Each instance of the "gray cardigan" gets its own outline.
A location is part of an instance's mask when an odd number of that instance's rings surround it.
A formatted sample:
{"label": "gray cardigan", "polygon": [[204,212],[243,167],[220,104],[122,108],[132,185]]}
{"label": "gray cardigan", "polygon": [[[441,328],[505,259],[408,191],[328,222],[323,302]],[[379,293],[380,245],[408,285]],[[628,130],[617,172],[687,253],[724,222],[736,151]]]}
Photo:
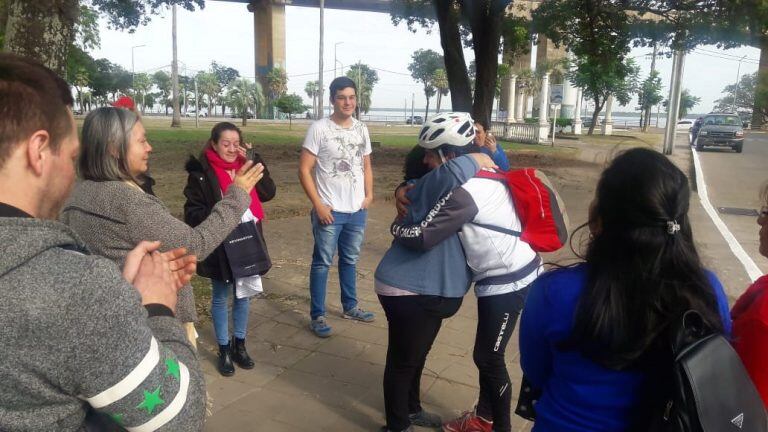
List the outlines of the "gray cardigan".
{"label": "gray cardigan", "polygon": [[[124,182],[118,181],[95,182],[86,180],[79,183],[62,211],[61,220],[78,234],[93,253],[104,256],[115,261],[121,268],[128,253],[142,240],[161,241],[161,251],[184,247],[202,261],[214,251],[237,225],[251,201],[249,194],[237,187],[230,187],[224,198],[215,205],[209,217],[194,229],[174,217],[160,199]],[[186,285],[179,293],[179,300],[176,313],[181,322],[193,322],[198,320],[191,285]]]}
{"label": "gray cardigan", "polygon": [[[164,425],[162,431],[198,431],[202,429],[205,409],[205,382],[196,353],[176,319],[156,314],[148,316],[137,291],[123,279],[120,269],[107,259],[89,254],[85,246],[69,228],[61,223],[28,218],[0,217],[0,243],[4,245],[0,258],[0,423],[0,431],[84,431],[89,407],[110,416],[126,427],[134,427],[151,422]],[[158,404],[146,397],[157,391],[163,402]]]}

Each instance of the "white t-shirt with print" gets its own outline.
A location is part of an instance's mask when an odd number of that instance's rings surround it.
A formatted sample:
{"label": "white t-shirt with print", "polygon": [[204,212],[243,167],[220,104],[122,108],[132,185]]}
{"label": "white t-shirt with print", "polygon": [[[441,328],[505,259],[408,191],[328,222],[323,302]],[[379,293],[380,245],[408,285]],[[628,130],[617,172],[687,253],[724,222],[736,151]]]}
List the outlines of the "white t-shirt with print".
{"label": "white t-shirt with print", "polygon": [[361,209],[362,203],[365,197],[363,157],[371,154],[372,150],[368,130],[365,124],[353,118],[350,128],[344,128],[336,124],[329,118],[323,118],[313,123],[308,130],[303,147],[317,157],[317,162],[314,169],[314,178],[319,196],[323,202],[337,212],[354,213]]}

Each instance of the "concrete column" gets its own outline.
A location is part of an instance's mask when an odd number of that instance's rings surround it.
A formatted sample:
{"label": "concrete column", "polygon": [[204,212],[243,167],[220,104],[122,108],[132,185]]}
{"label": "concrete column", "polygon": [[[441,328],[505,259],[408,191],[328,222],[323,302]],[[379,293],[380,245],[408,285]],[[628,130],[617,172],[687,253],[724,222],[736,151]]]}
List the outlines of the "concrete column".
{"label": "concrete column", "polygon": [[286,62],[285,17],[285,4],[271,4],[258,0],[252,0],[247,9],[254,14],[254,42],[255,74],[265,90],[267,89],[266,76],[276,65],[285,68]]}
{"label": "concrete column", "polygon": [[542,78],[541,87],[539,94],[539,143],[547,140],[549,133],[549,123],[548,119],[549,101],[549,73],[545,73]]}
{"label": "concrete column", "polygon": [[522,88],[516,96],[515,117],[514,115],[515,121],[520,123],[524,122],[524,108],[525,92]]}
{"label": "concrete column", "polygon": [[574,115],[573,120],[573,130],[574,134],[578,135],[582,135],[582,127],[581,110],[582,96],[583,96],[581,88],[578,88],[575,103]]}
{"label": "concrete column", "polygon": [[605,117],[601,129],[603,135],[612,135],[612,127],[613,123],[612,118],[612,107],[614,98],[611,94],[607,99],[605,111]]}
{"label": "concrete column", "polygon": [[504,109],[506,112],[506,123],[512,123],[516,122],[515,110],[516,106],[516,75],[512,75],[506,80],[506,96]]}

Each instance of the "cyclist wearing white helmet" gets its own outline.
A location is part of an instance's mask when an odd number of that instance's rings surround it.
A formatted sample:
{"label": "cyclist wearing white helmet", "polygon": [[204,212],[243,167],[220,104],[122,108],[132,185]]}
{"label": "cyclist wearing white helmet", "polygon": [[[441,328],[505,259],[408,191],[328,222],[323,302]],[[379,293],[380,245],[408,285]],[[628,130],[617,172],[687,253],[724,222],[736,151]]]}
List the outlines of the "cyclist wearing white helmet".
{"label": "cyclist wearing white helmet", "polygon": [[[443,425],[443,431],[509,432],[510,427],[511,386],[505,363],[504,352],[525,300],[528,285],[537,278],[541,260],[528,244],[516,237],[490,228],[497,227],[508,230],[520,231],[521,224],[514,207],[507,185],[500,181],[479,177],[472,178],[462,184],[455,178],[446,178],[447,186],[456,188],[444,196],[432,196],[431,201],[435,204],[424,219],[411,222],[394,222],[391,231],[398,243],[415,250],[428,250],[458,233],[469,266],[472,271],[478,303],[478,324],[473,356],[479,370],[480,386],[479,402],[475,410]],[[428,120],[420,134],[419,145],[425,148],[424,162],[434,168],[461,155],[480,151],[474,144],[474,123],[467,113],[448,113]]]}
{"label": "cyclist wearing white helmet", "polygon": [[[458,236],[454,235],[428,251],[411,250],[394,241],[375,270],[375,288],[388,320],[388,350],[383,383],[387,424],[381,431],[411,431],[413,426],[439,427],[442,422],[437,415],[425,412],[420,405],[419,384],[427,355],[444,319],[450,317],[458,310],[471,282],[471,276]],[[443,195],[456,186],[445,187],[455,182],[462,183],[474,177],[481,168],[495,166],[487,155],[477,154],[455,158],[426,175],[423,167],[424,149],[417,146],[406,159],[406,180],[412,181],[414,187],[407,192],[413,203],[401,222],[411,224],[426,217],[434,200],[430,197]],[[472,134],[471,123],[464,133]],[[468,135],[467,142],[473,139]]]}

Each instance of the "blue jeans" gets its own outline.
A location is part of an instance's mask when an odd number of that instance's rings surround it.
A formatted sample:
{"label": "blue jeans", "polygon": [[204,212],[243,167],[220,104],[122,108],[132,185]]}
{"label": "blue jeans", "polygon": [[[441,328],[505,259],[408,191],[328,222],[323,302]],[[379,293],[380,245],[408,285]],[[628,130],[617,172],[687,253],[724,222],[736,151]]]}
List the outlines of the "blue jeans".
{"label": "blue jeans", "polygon": [[240,299],[235,296],[233,283],[229,283],[218,280],[212,280],[212,294],[211,313],[213,321],[216,338],[219,345],[226,345],[229,341],[228,325],[229,321],[228,314],[228,297],[232,293],[233,301],[232,311],[233,319],[234,337],[245,340],[248,320],[250,298],[244,298]]}
{"label": "blue jeans", "polygon": [[356,289],[356,265],[358,260],[363,239],[367,216],[367,210],[363,209],[353,213],[332,212],[334,223],[327,225],[321,225],[314,211],[310,214],[315,244],[313,253],[309,284],[311,301],[310,315],[312,319],[325,315],[325,303],[328,273],[337,247],[339,255],[338,263],[342,306],[345,312],[357,306]]}

